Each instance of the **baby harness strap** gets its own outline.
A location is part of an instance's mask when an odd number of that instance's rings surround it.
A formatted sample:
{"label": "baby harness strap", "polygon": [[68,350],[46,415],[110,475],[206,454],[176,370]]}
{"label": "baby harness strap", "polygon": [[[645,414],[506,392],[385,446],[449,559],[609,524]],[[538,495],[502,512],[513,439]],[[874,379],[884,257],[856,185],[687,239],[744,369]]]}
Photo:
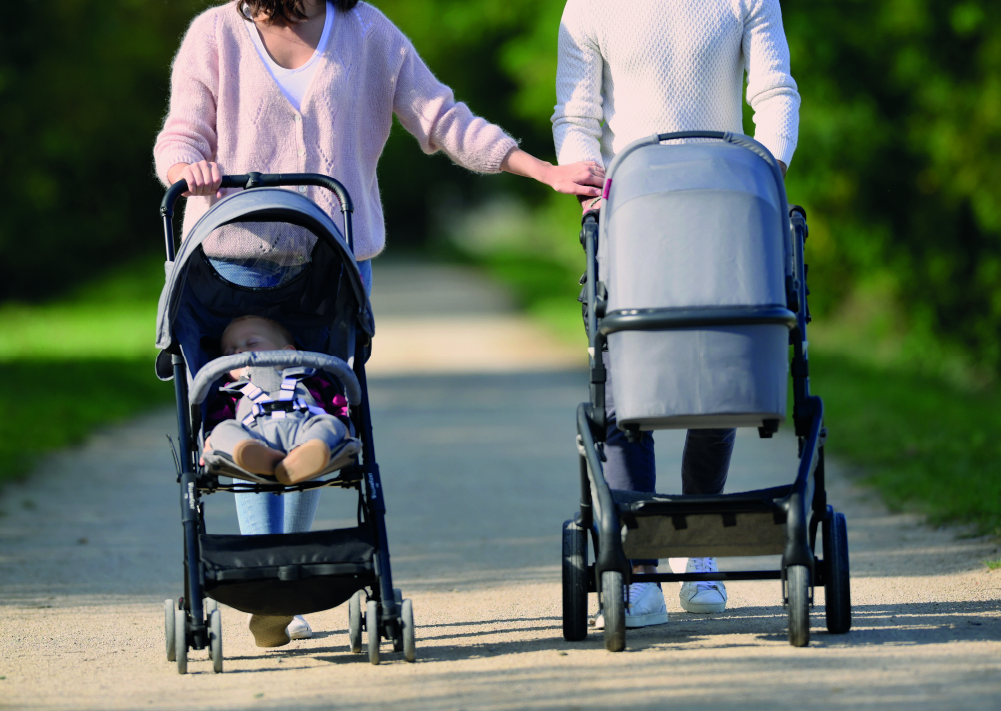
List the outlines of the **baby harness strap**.
{"label": "baby harness strap", "polygon": [[273,419],[283,419],[293,412],[307,412],[314,415],[327,414],[326,410],[318,406],[306,387],[300,381],[315,375],[315,369],[306,367],[287,368],[280,373],[271,367],[250,367],[248,376],[235,383],[219,389],[241,397],[237,407],[236,419],[249,426],[259,417],[269,417]]}

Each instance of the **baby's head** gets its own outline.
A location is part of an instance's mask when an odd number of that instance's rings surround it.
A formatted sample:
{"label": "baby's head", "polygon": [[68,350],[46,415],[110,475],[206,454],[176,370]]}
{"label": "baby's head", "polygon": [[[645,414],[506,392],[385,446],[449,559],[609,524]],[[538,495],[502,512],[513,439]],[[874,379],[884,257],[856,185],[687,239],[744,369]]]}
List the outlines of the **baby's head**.
{"label": "baby's head", "polygon": [[251,351],[296,350],[291,334],[283,325],[271,319],[257,316],[248,315],[236,318],[228,325],[222,335],[220,344],[223,355],[231,355]]}

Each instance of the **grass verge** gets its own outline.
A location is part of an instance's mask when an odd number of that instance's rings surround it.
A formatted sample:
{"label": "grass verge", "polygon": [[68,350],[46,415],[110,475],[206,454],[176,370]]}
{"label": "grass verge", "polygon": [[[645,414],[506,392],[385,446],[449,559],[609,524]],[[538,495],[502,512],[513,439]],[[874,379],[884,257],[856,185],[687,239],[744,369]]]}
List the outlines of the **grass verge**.
{"label": "grass verge", "polygon": [[[831,453],[859,467],[861,480],[876,489],[891,509],[905,508],[926,514],[932,524],[953,523],[973,525],[978,532],[1001,535],[1001,440],[996,436],[1001,420],[997,405],[997,386],[977,389],[962,386],[955,378],[921,373],[913,367],[913,361],[895,363],[891,357],[878,361],[860,355],[875,344],[846,343],[839,335],[839,348],[827,337],[828,347],[811,345],[811,379],[814,392],[824,398]],[[489,274],[511,287],[522,306],[556,334],[579,342],[583,340],[580,311],[574,300],[579,290],[574,272],[557,262],[509,251],[464,258],[478,262]]]}
{"label": "grass verge", "polygon": [[126,420],[139,412],[173,401],[173,387],[156,379],[153,369],[153,339],[157,300],[163,281],[162,261],[149,258],[118,269],[60,299],[44,304],[7,303],[0,305],[0,412],[4,412],[4,425],[0,430],[0,484],[28,473],[39,457],[47,452],[79,442],[96,427]]}

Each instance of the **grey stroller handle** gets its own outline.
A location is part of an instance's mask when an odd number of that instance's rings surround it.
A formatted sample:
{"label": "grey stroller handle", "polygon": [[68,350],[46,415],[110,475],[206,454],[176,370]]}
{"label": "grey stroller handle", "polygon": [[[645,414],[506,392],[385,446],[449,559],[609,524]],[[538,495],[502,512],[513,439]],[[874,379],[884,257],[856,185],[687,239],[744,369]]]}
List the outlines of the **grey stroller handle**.
{"label": "grey stroller handle", "polygon": [[713,131],[682,131],[651,135],[637,140],[629,144],[614,157],[606,172],[607,176],[611,177],[619,163],[628,155],[638,148],[648,145],[657,144],[665,141],[695,138],[715,139],[743,147],[753,152],[766,161],[777,175],[780,182],[783,178],[777,161],[771,153],[765,146],[746,135],[729,132]]}
{"label": "grey stroller handle", "polygon": [[266,366],[289,367],[303,366],[324,370],[337,378],[343,384],[348,404],[357,406],[362,400],[361,386],[354,372],[345,361],[337,357],[319,353],[304,351],[279,350],[281,351],[252,351],[216,358],[202,367],[194,378],[190,391],[189,401],[192,406],[201,404],[207,396],[213,384],[222,376],[232,370],[248,366],[261,367]]}

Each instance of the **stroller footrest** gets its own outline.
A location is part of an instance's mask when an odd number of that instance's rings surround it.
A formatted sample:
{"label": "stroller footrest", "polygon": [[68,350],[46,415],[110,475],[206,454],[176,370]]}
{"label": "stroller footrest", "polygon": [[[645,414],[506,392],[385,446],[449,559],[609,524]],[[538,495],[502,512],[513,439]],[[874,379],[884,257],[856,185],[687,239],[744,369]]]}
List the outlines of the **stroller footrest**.
{"label": "stroller footrest", "polygon": [[710,573],[689,573],[675,574],[671,573],[639,574],[635,573],[631,575],[630,582],[648,582],[652,583],[675,582],[709,582],[720,581],[773,580],[781,579],[781,570],[761,570],[759,571],[721,571]]}
{"label": "stroller footrest", "polygon": [[206,570],[206,580],[219,582],[242,581],[270,579],[285,581],[291,581],[314,577],[352,575],[365,575],[374,573],[373,565],[362,563],[326,563],[326,564],[273,566],[267,567],[221,570]]}

